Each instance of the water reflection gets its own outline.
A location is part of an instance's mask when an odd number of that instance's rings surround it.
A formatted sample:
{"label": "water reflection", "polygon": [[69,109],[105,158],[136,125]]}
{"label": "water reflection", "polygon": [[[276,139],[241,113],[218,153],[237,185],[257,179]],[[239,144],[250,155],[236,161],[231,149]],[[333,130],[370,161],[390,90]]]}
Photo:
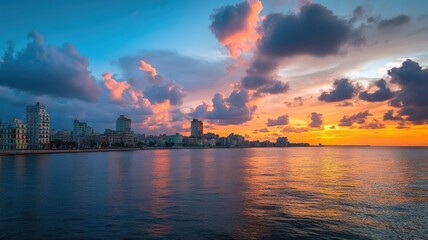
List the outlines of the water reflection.
{"label": "water reflection", "polygon": [[44,155],[7,157],[0,157],[0,238],[115,238],[174,238],[178,236],[185,238],[233,238],[244,239],[267,238],[381,238],[421,238],[427,235],[428,216],[428,149],[392,148],[277,148],[270,149],[198,149]]}
{"label": "water reflection", "polygon": [[[171,182],[170,171],[170,165],[171,157],[169,151],[154,151],[152,164],[151,175],[152,175],[151,180],[150,203],[149,207],[150,211],[154,218],[159,219],[168,218],[169,215],[166,209],[171,206],[170,200],[173,193],[173,191],[170,187]],[[168,222],[158,221],[147,226],[147,231],[151,232],[153,236],[162,236],[168,233],[172,229]]]}

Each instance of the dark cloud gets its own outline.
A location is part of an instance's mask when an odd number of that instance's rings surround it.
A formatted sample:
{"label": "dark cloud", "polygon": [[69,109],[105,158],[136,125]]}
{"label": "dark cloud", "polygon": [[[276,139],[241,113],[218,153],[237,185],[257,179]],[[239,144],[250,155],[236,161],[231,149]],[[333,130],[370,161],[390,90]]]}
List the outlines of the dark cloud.
{"label": "dark cloud", "polygon": [[237,32],[241,31],[246,28],[246,20],[251,11],[250,6],[247,1],[234,5],[228,5],[214,10],[214,13],[210,16],[211,20],[210,30],[212,31],[219,41]]}
{"label": "dark cloud", "polygon": [[144,92],[144,96],[148,99],[153,103],[160,103],[164,102],[168,99],[170,101],[171,105],[181,105],[183,101],[184,100],[182,100],[185,95],[183,91],[181,86],[171,83],[165,83],[167,84],[162,84],[150,85],[145,88]]}
{"label": "dark cloud", "polygon": [[312,112],[310,116],[310,121],[309,126],[312,128],[320,128],[323,124],[323,115],[320,113]]}
{"label": "dark cloud", "polygon": [[394,98],[389,102],[392,106],[400,108],[398,115],[415,124],[419,124],[428,122],[428,69],[423,69],[418,63],[409,59],[404,61],[400,67],[396,67],[389,70],[388,74],[391,78],[391,82],[400,86],[401,88],[397,93],[396,91]]}
{"label": "dark cloud", "polygon": [[258,57],[254,59],[250,66],[246,71],[248,75],[269,75],[276,71],[277,66],[278,68],[278,63],[276,60],[266,57],[258,56]]}
{"label": "dark cloud", "polygon": [[397,123],[399,124],[395,127],[398,129],[407,129],[411,127],[407,126],[405,121],[404,120]]}
{"label": "dark cloud", "polygon": [[266,124],[267,126],[272,127],[270,126],[287,125],[289,122],[289,116],[287,115],[281,115],[283,116],[279,116],[275,119],[271,119],[269,118]]}
{"label": "dark cloud", "polygon": [[341,103],[336,105],[338,107],[346,107],[353,106],[353,103],[348,101],[345,101]]}
{"label": "dark cloud", "polygon": [[209,105],[204,102],[202,104],[197,106],[195,109],[191,109],[190,113],[188,114],[193,118],[202,118],[204,119],[208,116],[206,116],[209,110]]}
{"label": "dark cloud", "polygon": [[266,128],[261,128],[263,129],[259,129],[258,132],[261,132],[266,133],[270,131]]}
{"label": "dark cloud", "polygon": [[352,18],[350,20],[351,23],[353,23],[359,20],[362,20],[364,17],[365,13],[365,9],[361,6],[357,6],[353,11]]}
{"label": "dark cloud", "polygon": [[410,21],[410,17],[406,15],[401,15],[388,19],[380,20],[377,26],[379,30],[387,30],[402,26],[409,23]]}
{"label": "dark cloud", "polygon": [[324,92],[317,98],[321,101],[330,102],[335,102],[350,99],[358,92],[360,87],[358,85],[354,86],[350,80],[346,79],[341,79],[339,80],[335,80],[333,84],[334,89],[328,92]]}
{"label": "dark cloud", "polygon": [[289,90],[289,84],[278,80],[272,80],[257,89],[257,91],[255,94],[256,97],[261,96],[265,94],[277,94],[284,93]]}
{"label": "dark cloud", "polygon": [[286,104],[288,108],[289,107],[303,106],[304,102],[304,98],[300,96],[296,97],[293,100],[293,102],[287,102],[287,101],[283,103]]}
{"label": "dark cloud", "polygon": [[359,128],[366,129],[380,129],[385,128],[385,125],[378,120],[377,119],[373,119],[372,122],[369,123],[359,127]]}
{"label": "dark cloud", "polygon": [[386,87],[386,81],[383,79],[381,79],[377,81],[373,84],[378,88],[378,90],[372,93],[367,92],[369,91],[364,91],[359,94],[359,98],[366,101],[371,102],[380,102],[388,100],[392,98],[394,94],[393,93],[390,89],[391,88]]}
{"label": "dark cloud", "polygon": [[266,78],[265,76],[255,75],[251,75],[249,76],[245,76],[242,80],[242,86],[247,89],[254,90],[258,89],[258,88],[263,86],[273,81],[275,81],[274,80]]}
{"label": "dark cloud", "polygon": [[388,111],[384,114],[383,119],[384,120],[400,121],[403,120],[402,117],[398,116],[394,116],[394,110],[392,109]]}
{"label": "dark cloud", "polygon": [[262,96],[266,94],[278,94],[283,93],[289,90],[289,84],[276,79],[274,73],[277,67],[277,62],[268,58],[264,57],[256,57],[251,64],[251,65],[247,70],[247,75],[241,79],[241,85],[246,89],[255,91],[254,96],[258,97]]}
{"label": "dark cloud", "polygon": [[355,123],[360,124],[364,124],[368,116],[372,116],[372,113],[371,115],[367,109],[366,111],[362,112],[349,116],[347,115],[343,116],[338,125],[341,126],[351,126]]}
{"label": "dark cloud", "polygon": [[190,116],[210,120],[215,123],[222,125],[236,124],[240,124],[248,121],[252,119],[253,114],[257,107],[250,103],[250,94],[245,90],[233,90],[230,95],[226,98],[220,93],[215,94],[214,98],[212,99],[213,107],[212,111],[208,111],[208,107],[205,103],[196,107],[196,109],[189,114]]}
{"label": "dark cloud", "polygon": [[303,6],[298,14],[284,14],[280,13],[268,14],[263,22],[260,30],[262,37],[259,42],[259,49],[262,54],[275,57],[288,57],[298,55],[306,54],[320,57],[338,53],[341,47],[347,44],[356,44],[362,42],[361,34],[356,30],[352,26],[349,22],[334,15],[332,11],[319,4],[309,4]]}
{"label": "dark cloud", "polygon": [[288,126],[284,128],[281,131],[281,132],[286,133],[299,133],[308,132],[309,129],[304,127],[298,127]]}
{"label": "dark cloud", "polygon": [[182,122],[184,120],[190,120],[190,118],[187,114],[183,113],[180,109],[172,109],[170,112],[171,118],[171,122]]}
{"label": "dark cloud", "polygon": [[423,107],[405,106],[407,107],[402,107],[399,111],[400,116],[405,116],[407,121],[411,121],[412,123],[417,125],[422,124],[428,123],[428,105],[427,107]]}
{"label": "dark cloud", "polygon": [[101,87],[98,85],[88,69],[89,64],[87,58],[81,55],[73,45],[67,43],[59,48],[53,45],[46,45],[43,36],[34,31],[27,35],[33,40],[27,44],[26,47],[15,53],[12,45],[10,44],[4,55],[3,59],[0,63],[0,85],[29,92],[36,95],[47,95],[66,98],[73,98],[91,102],[97,101],[101,93]]}

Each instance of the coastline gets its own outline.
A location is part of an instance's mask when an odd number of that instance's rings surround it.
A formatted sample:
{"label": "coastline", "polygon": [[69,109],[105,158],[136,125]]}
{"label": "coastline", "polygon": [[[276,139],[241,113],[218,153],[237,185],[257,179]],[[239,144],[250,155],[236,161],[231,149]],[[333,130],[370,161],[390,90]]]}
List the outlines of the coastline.
{"label": "coastline", "polygon": [[51,154],[74,153],[97,152],[119,152],[134,151],[157,150],[168,150],[191,149],[232,149],[255,148],[281,148],[288,149],[286,148],[317,147],[387,147],[410,148],[426,148],[426,146],[382,146],[360,145],[326,145],[322,146],[314,145],[309,146],[300,146],[278,147],[222,147],[218,146],[214,147],[157,147],[135,148],[125,148],[103,149],[84,149],[62,150],[51,150],[53,149],[45,150],[16,150],[0,151],[0,156],[28,155]]}
{"label": "coastline", "polygon": [[[100,149],[77,149],[67,150],[69,149],[61,150],[55,150],[51,149],[43,150],[14,150],[0,151],[0,156],[26,155],[50,154],[73,153],[96,152],[110,152],[133,151],[157,150],[166,150],[189,149],[231,149],[254,148],[269,148],[267,147],[225,147],[217,146],[215,147],[156,147],[134,148],[122,148]],[[293,147],[313,147],[311,146],[290,146]],[[290,148],[288,147],[273,147],[276,148]],[[317,147],[319,146],[314,146]]]}

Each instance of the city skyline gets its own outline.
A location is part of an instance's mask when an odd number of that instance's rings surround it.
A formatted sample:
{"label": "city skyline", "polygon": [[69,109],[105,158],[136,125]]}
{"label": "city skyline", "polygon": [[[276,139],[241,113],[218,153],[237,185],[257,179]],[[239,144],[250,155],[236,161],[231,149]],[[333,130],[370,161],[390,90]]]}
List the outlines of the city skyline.
{"label": "city skyline", "polygon": [[[50,129],[71,129],[75,119],[85,122],[99,132],[112,127],[118,116],[123,115],[132,119],[132,130],[137,133],[156,134],[161,133],[191,135],[190,121],[196,118],[203,121],[205,130],[221,135],[233,132],[249,139],[274,140],[284,135],[297,142],[321,143],[327,145],[346,144],[393,145],[427,145],[428,121],[428,100],[425,94],[428,90],[428,18],[424,11],[428,5],[426,1],[397,2],[373,1],[336,2],[332,1],[248,1],[181,2],[167,1],[160,3],[143,2],[121,6],[111,2],[102,6],[96,1],[74,3],[74,11],[89,12],[77,18],[67,4],[61,7],[53,4],[57,11],[51,13],[46,2],[17,5],[0,4],[10,8],[2,17],[0,29],[7,29],[7,22],[14,22],[14,28],[0,36],[0,98],[1,120],[5,122],[15,118],[25,119],[25,106],[40,102],[48,108],[51,120]],[[30,16],[23,19],[21,13]]]}
{"label": "city skyline", "polygon": [[207,147],[270,147],[309,146],[309,143],[289,143],[287,136],[278,137],[274,143],[268,140],[261,140],[257,139],[252,141],[246,140],[244,136],[231,132],[224,136],[221,136],[212,132],[204,133],[203,126],[203,122],[197,119],[190,121],[191,134],[187,136],[177,133],[170,135],[163,133],[159,133],[156,135],[147,135],[132,131],[132,119],[122,115],[117,118],[115,124],[115,130],[108,128],[104,129],[103,133],[95,132],[95,128],[80,120],[74,119],[72,130],[64,129],[58,130],[49,128],[50,124],[50,114],[46,106],[39,102],[34,105],[30,105],[26,107],[26,117],[25,121],[17,118],[3,122],[0,119],[0,149],[9,150],[30,150],[53,149],[51,150],[78,149],[125,148],[129,149],[153,147],[158,148],[173,147],[177,148],[186,147],[196,148]]}

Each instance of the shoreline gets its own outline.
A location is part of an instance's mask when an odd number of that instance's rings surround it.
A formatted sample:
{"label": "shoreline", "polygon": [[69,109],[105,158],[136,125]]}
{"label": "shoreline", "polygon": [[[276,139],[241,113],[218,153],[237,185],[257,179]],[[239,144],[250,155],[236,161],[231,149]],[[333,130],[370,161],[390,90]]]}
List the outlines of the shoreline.
{"label": "shoreline", "polygon": [[[134,148],[125,148],[103,149],[74,149],[54,150],[50,149],[42,150],[12,150],[0,151],[0,156],[28,155],[49,154],[75,153],[96,152],[121,152],[134,151],[157,150],[169,150],[192,149],[232,149],[255,148],[271,148],[269,147],[225,147],[218,146],[214,147],[156,147]],[[311,146],[290,146],[293,147],[313,147]],[[272,147],[275,148],[290,148],[288,147]],[[319,146],[314,146],[317,147]]]}
{"label": "shoreline", "polygon": [[278,147],[157,147],[135,148],[128,148],[106,149],[84,149],[62,150],[14,150],[0,151],[0,156],[28,155],[51,154],[74,153],[97,152],[123,152],[134,151],[157,150],[169,150],[192,149],[236,149],[259,148],[282,148],[286,149],[289,148],[322,147],[320,148],[327,147],[379,147],[416,148],[425,148],[428,146],[382,146],[360,145],[326,145],[322,146],[314,145],[309,146],[300,146]]}

